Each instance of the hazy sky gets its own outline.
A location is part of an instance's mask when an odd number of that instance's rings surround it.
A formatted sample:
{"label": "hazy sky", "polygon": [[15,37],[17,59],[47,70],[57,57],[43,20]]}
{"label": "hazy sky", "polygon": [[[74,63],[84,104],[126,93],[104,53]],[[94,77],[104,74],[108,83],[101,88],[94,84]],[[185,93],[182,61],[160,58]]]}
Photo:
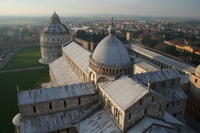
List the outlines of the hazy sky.
{"label": "hazy sky", "polygon": [[196,17],[200,18],[200,0],[0,0],[0,16],[8,16],[12,15],[25,16],[32,16],[32,15],[36,16],[51,15],[54,10],[60,15],[64,15],[71,16],[73,15],[102,14],[136,15],[141,16],[177,16],[192,17]]}

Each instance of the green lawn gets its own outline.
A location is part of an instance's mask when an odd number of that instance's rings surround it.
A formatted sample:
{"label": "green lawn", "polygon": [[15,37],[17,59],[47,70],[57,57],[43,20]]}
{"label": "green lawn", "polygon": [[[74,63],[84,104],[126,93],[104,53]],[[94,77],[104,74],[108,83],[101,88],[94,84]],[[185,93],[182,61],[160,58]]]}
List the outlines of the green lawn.
{"label": "green lawn", "polygon": [[[10,133],[14,132],[13,126],[12,123],[12,118],[18,113],[17,100],[17,91],[16,86],[18,85],[21,90],[29,89],[35,89],[40,88],[40,84],[45,82],[49,82],[49,77],[48,68],[44,68],[46,69],[32,70],[28,71],[12,72],[4,73],[0,73],[0,106],[1,104],[0,113],[0,133]],[[3,69],[5,70],[22,68],[31,67],[44,66],[37,61],[40,57],[40,51],[39,47],[33,47],[31,48],[23,48],[5,65]]]}
{"label": "green lawn", "polygon": [[8,63],[4,66],[2,70],[16,69],[21,68],[32,67],[43,66],[45,65],[40,64],[38,61],[41,56],[40,54],[40,50],[39,47],[34,47],[30,48],[22,48]]}
{"label": "green lawn", "polygon": [[26,89],[31,88],[31,89],[35,88],[39,88],[41,83],[50,81],[49,80],[48,68],[44,69],[27,71],[15,72],[5,73],[1,73],[0,76],[0,103],[1,107],[0,112],[0,133],[9,133],[13,132],[13,126],[11,121],[14,116],[18,113],[17,100],[16,95],[17,97],[16,91],[17,93],[16,86],[17,85],[19,85],[19,88],[22,89]]}

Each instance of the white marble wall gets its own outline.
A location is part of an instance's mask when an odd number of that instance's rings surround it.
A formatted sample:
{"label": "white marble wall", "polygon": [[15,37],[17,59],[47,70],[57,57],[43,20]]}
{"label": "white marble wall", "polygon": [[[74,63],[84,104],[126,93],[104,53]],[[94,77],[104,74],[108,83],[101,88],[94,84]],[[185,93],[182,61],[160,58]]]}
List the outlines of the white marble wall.
{"label": "white marble wall", "polygon": [[[74,98],[64,99],[49,101],[38,103],[26,105],[23,105],[19,106],[20,112],[22,115],[23,116],[33,116],[37,115],[46,114],[57,112],[64,111],[81,107],[92,103],[98,100],[98,96],[96,95],[87,95],[89,96],[76,97]],[[49,104],[51,104],[52,108],[50,110]],[[36,108],[36,110],[34,113],[34,109],[32,108]]]}
{"label": "white marble wall", "polygon": [[50,63],[61,56],[62,54],[62,45],[67,42],[70,41],[71,37],[71,35],[69,34],[58,34],[60,35],[52,34],[42,34],[40,39],[41,51],[41,56],[40,63],[46,64]]}

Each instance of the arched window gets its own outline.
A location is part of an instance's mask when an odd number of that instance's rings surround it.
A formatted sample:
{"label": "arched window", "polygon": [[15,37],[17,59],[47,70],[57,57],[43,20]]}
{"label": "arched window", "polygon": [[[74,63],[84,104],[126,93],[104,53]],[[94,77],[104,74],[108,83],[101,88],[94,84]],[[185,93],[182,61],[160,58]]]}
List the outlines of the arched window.
{"label": "arched window", "polygon": [[144,115],[148,114],[147,113],[147,109],[144,110]]}
{"label": "arched window", "polygon": [[139,103],[141,106],[142,104],[142,98]]}
{"label": "arched window", "polygon": [[65,99],[64,101],[64,107],[66,107],[66,104],[67,106]]}
{"label": "arched window", "polygon": [[162,82],[162,87],[165,88],[165,82]]}
{"label": "arched window", "polygon": [[33,106],[33,112],[36,113],[36,106]]}
{"label": "arched window", "polygon": [[111,69],[109,69],[109,74],[111,74]]}
{"label": "arched window", "polygon": [[154,96],[152,96],[152,102],[154,102]]}
{"label": "arched window", "polygon": [[159,109],[160,112],[162,107],[162,106],[160,104]]}
{"label": "arched window", "polygon": [[169,104],[168,105],[167,103],[166,108],[169,108]]}
{"label": "arched window", "polygon": [[80,106],[81,102],[81,98],[78,98],[78,103]]}
{"label": "arched window", "polygon": [[118,70],[119,71],[117,68],[116,73],[117,74],[119,74]]}
{"label": "arched window", "polygon": [[118,117],[118,110],[119,109],[115,108],[115,117]]}
{"label": "arched window", "polygon": [[49,103],[49,109],[52,110],[52,103]]}
{"label": "arched window", "polygon": [[131,113],[129,113],[129,121],[131,118]]}

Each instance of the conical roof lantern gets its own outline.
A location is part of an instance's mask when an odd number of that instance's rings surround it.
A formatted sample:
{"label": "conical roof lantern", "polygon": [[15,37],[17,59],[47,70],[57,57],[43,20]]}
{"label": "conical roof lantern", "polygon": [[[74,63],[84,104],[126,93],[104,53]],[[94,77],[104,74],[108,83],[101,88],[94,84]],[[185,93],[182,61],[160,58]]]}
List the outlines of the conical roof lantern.
{"label": "conical roof lantern", "polygon": [[50,20],[50,23],[55,24],[61,23],[60,19],[56,12],[54,10],[54,12]]}

